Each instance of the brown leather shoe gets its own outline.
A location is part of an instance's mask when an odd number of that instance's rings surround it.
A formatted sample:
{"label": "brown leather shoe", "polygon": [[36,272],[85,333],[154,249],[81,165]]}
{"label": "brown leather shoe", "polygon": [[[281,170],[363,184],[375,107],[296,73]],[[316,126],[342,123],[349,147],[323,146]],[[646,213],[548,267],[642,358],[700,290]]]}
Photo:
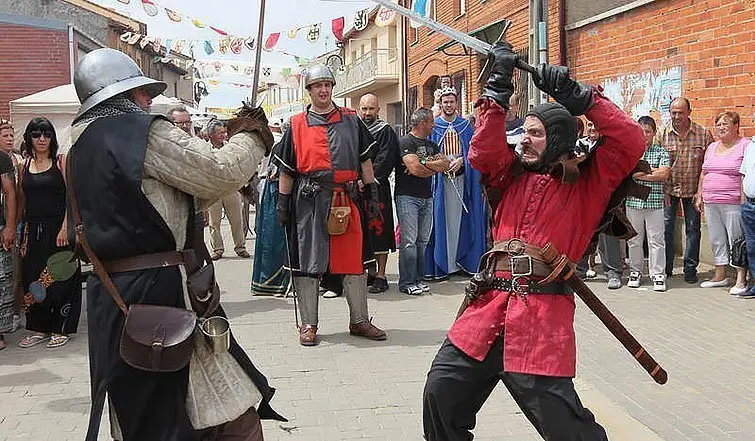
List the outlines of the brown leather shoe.
{"label": "brown leather shoe", "polygon": [[299,330],[300,334],[299,338],[301,346],[316,346],[318,343],[316,334],[317,330],[317,325],[301,325]]}
{"label": "brown leather shoe", "polygon": [[380,341],[386,340],[387,336],[385,332],[374,325],[369,321],[365,321],[357,324],[350,324],[349,329],[351,335],[362,337],[366,338],[371,340]]}

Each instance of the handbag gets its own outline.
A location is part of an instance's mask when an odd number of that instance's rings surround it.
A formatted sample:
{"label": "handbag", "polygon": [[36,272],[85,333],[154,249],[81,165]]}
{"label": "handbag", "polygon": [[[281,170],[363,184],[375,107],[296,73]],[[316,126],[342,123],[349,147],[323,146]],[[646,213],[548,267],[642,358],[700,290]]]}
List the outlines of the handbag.
{"label": "handbag", "polygon": [[134,304],[127,308],[123,300],[100,260],[90,247],[86,238],[72,178],[70,160],[66,167],[67,187],[73,215],[76,247],[81,247],[91,263],[96,274],[125,317],[125,322],[122,328],[119,349],[120,356],[129,365],[137,369],[150,372],[173,372],[183,369],[189,363],[192,352],[192,336],[196,330],[197,316],[193,311],[169,306],[142,304]]}
{"label": "handbag", "polygon": [[733,241],[732,245],[731,256],[731,264],[736,267],[743,268],[748,268],[748,256],[746,244],[746,241],[744,237],[739,237]]}
{"label": "handbag", "polygon": [[329,235],[341,235],[346,233],[349,223],[349,217],[351,212],[351,208],[348,203],[345,193],[343,190],[338,189],[333,191],[332,200],[327,223],[328,231]]}

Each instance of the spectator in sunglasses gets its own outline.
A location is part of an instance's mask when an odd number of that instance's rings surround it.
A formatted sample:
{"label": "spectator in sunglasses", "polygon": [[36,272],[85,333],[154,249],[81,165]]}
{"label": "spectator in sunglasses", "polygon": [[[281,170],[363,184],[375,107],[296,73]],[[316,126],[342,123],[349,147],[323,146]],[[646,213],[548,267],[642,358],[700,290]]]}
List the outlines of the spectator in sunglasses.
{"label": "spectator in sunglasses", "polygon": [[[19,199],[19,218],[26,220],[21,246],[23,287],[25,294],[40,288],[38,280],[43,279],[43,272],[51,255],[68,248],[66,209],[66,186],[64,178],[65,157],[58,154],[58,144],[54,127],[47,118],[33,118],[27,126],[24,134],[22,150],[27,158],[20,173],[18,189]],[[29,305],[26,315],[26,329],[34,333],[19,341],[19,347],[26,348],[45,342],[48,348],[55,348],[67,344],[70,334],[76,333],[81,309],[81,283],[80,269],[76,269],[73,275],[65,280],[58,280],[46,287],[46,294],[42,300],[35,303],[31,294],[26,294],[25,303]]]}

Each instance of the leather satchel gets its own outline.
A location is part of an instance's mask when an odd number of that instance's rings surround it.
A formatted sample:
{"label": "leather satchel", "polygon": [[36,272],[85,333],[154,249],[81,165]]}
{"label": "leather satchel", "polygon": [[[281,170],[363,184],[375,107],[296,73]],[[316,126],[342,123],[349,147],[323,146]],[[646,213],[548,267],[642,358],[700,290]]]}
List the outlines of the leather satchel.
{"label": "leather satchel", "polygon": [[331,205],[328,218],[328,233],[331,235],[340,235],[345,234],[348,228],[351,209],[349,205],[344,191],[339,189],[333,191],[333,193]]}
{"label": "leather satchel", "polygon": [[71,162],[69,160],[66,169],[68,195],[70,199],[75,228],[76,246],[82,248],[93,267],[95,273],[126,318],[122,328],[119,349],[121,358],[132,367],[149,372],[173,372],[183,369],[190,362],[192,351],[192,336],[195,331],[197,322],[196,314],[192,311],[181,308],[160,305],[136,304],[127,307],[100,260],[90,247],[86,238],[78,204],[75,194],[75,186],[72,179]]}

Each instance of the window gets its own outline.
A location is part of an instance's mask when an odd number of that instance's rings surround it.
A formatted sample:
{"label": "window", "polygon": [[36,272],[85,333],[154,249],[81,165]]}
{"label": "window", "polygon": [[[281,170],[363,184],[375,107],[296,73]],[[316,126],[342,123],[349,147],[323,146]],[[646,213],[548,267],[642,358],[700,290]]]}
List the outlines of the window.
{"label": "window", "polygon": [[411,115],[418,107],[418,89],[416,85],[410,88],[408,92],[407,100],[407,104],[406,111],[407,111],[406,120],[408,123],[411,119]]}
{"label": "window", "polygon": [[461,115],[466,113],[467,96],[466,95],[467,90],[466,83],[466,71],[462,70],[453,74],[452,79],[453,84],[457,91],[458,97],[457,103],[458,113]]}

